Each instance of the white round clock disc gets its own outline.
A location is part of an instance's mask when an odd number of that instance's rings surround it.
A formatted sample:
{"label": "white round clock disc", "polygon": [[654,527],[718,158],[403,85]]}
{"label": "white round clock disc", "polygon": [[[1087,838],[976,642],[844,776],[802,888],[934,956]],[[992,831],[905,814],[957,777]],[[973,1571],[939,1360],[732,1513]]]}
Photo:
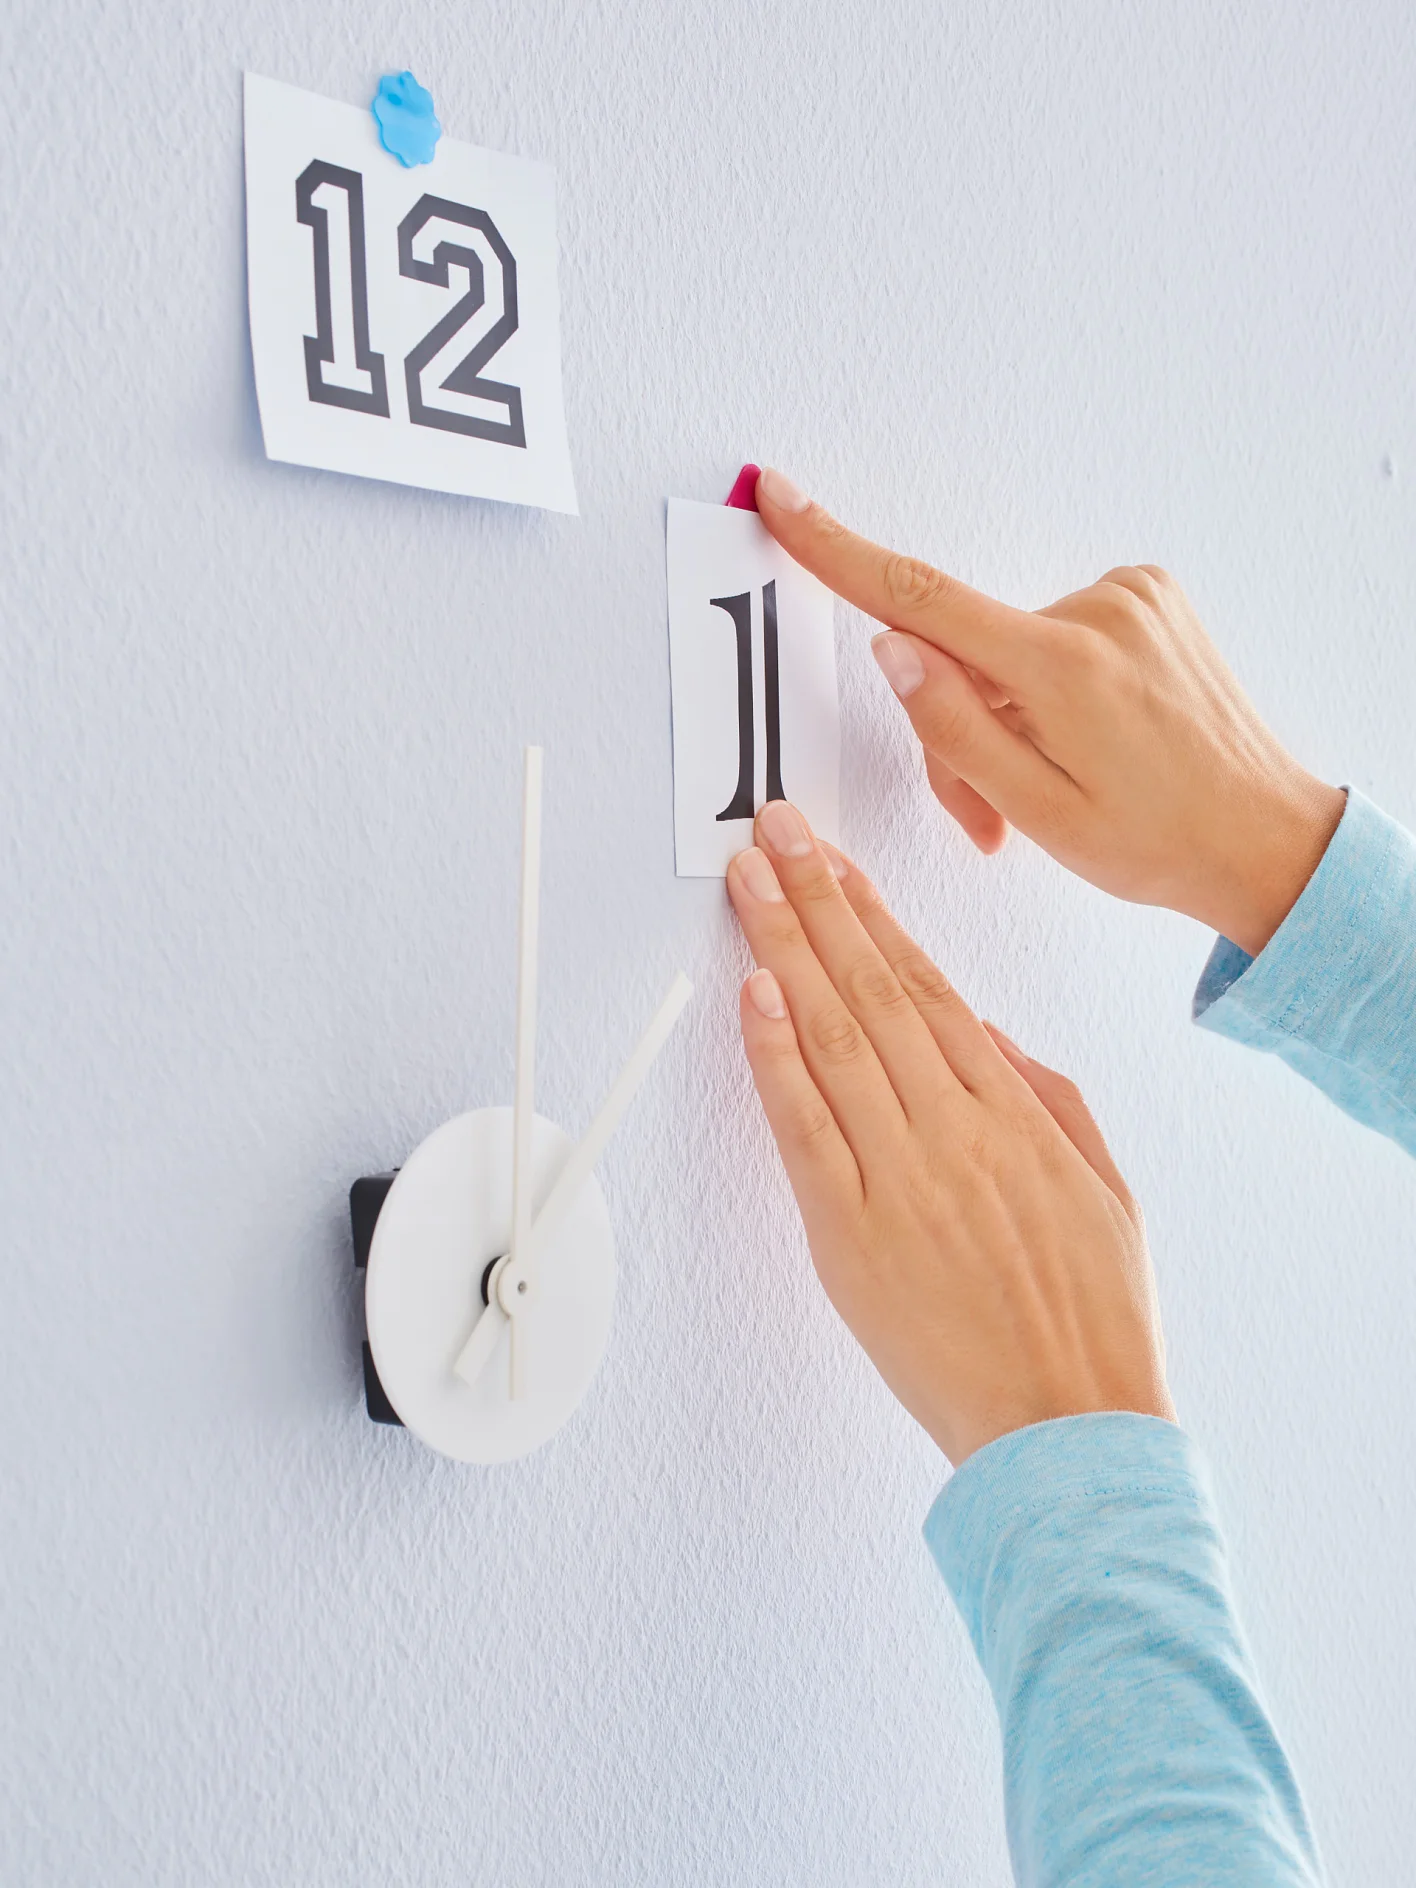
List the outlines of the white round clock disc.
{"label": "white round clock disc", "polygon": [[[366,1271],[367,1336],[380,1380],[402,1423],[430,1447],[458,1460],[488,1464],[523,1456],[550,1438],[568,1419],[592,1382],[607,1346],[616,1278],[613,1238],[605,1200],[593,1176],[587,1180],[536,1257],[536,1301],[526,1317],[527,1394],[513,1402],[509,1394],[509,1336],[505,1331],[479,1380],[467,1385],[453,1373],[453,1364],[483,1308],[482,1279],[488,1264],[508,1251],[511,1225],[512,1109],[498,1108],[466,1113],[443,1124],[419,1145],[395,1178],[378,1216]],[[532,1134],[533,1200],[543,1200],[574,1143],[559,1127],[537,1115]]]}

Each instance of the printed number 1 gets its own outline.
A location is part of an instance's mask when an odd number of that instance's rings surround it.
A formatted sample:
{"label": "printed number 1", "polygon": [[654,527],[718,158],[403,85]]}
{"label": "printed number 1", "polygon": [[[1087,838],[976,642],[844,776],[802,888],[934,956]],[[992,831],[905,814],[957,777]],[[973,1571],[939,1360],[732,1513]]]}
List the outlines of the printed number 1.
{"label": "printed number 1", "polygon": [[[304,337],[307,390],[310,401],[388,417],[389,407],[384,358],[370,346],[364,220],[363,182],[361,173],[316,159],[297,179],[297,220],[311,229],[314,248],[316,335]],[[335,208],[342,196],[342,216]]]}
{"label": "printed number 1", "polygon": [[[733,620],[736,644],[739,766],[737,786],[727,806],[716,817],[718,821],[753,818],[755,762],[751,616],[751,592],[729,597],[710,600],[711,607],[723,609]],[[786,799],[781,778],[780,751],[780,702],[778,637],[775,579],[762,586],[766,760],[766,801]]]}

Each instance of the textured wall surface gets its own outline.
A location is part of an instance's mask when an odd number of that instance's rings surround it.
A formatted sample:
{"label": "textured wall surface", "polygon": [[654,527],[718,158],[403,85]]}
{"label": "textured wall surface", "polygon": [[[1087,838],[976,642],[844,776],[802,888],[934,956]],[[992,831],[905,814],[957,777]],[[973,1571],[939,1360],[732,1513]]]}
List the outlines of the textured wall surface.
{"label": "textured wall surface", "polygon": [[[734,989],[745,963],[718,886],[673,877],[662,500],[723,495],[744,456],[780,463],[854,522],[1020,602],[1042,602],[1129,558],[1175,568],[1276,727],[1311,765],[1416,818],[1415,32],[1404,0],[848,3],[358,5],[10,0],[3,152],[3,588],[0,592],[0,1388],[5,1410],[1,1876],[26,1888],[898,1884],[993,1888],[1007,1879],[992,1708],[918,1533],[942,1467],[855,1351],[819,1294],[735,1044]],[[1277,1068],[1192,1030],[1187,999],[1209,940],[1186,921],[1109,904],[1022,843],[983,863],[936,814],[858,617],[839,611],[846,839],[978,1005],[1085,1086],[1149,1215],[1181,1410],[1214,1459],[1247,1620],[1339,1884],[1397,1884],[1416,1845],[1416,1603],[1412,1602],[1416,1170]],[[431,87],[450,133],[552,160],[559,169],[567,410],[584,516],[572,521],[265,463],[245,335],[239,76],[244,66],[357,102],[405,62]],[[462,1107],[509,1099],[518,747],[537,737],[549,753],[542,1108],[577,1128],[677,963],[701,998],[603,1167],[623,1272],[609,1364],[577,1418],[543,1454],[500,1472],[459,1470],[361,1415],[345,1189]]]}

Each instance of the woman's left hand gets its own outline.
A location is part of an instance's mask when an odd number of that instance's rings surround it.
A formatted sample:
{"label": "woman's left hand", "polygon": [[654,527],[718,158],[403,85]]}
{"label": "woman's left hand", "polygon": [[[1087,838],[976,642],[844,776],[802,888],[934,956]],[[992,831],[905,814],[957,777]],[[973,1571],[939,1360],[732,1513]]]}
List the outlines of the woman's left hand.
{"label": "woman's left hand", "polygon": [[747,981],[740,999],[743,1037],[753,1076],[800,1208],[816,1269],[831,1299],[889,1386],[955,1464],[1004,1433],[1055,1417],[1101,1410],[1131,1410],[1173,1420],[1154,1283],[1141,1216],[1076,1088],[977,1019],[937,968],[898,926],[863,873],[817,842],[797,810],[778,800],[757,815],[756,845],[734,859],[727,887],[759,968]]}

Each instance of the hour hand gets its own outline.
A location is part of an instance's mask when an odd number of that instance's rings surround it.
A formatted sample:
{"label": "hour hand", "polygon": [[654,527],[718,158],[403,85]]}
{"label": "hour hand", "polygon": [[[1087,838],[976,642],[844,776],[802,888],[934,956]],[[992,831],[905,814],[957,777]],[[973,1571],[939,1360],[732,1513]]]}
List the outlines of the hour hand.
{"label": "hour hand", "polygon": [[511,1321],[502,1307],[495,1288],[500,1265],[493,1272],[488,1282],[487,1303],[454,1363],[454,1372],[465,1384],[472,1385],[480,1378],[495,1350],[502,1332]]}

